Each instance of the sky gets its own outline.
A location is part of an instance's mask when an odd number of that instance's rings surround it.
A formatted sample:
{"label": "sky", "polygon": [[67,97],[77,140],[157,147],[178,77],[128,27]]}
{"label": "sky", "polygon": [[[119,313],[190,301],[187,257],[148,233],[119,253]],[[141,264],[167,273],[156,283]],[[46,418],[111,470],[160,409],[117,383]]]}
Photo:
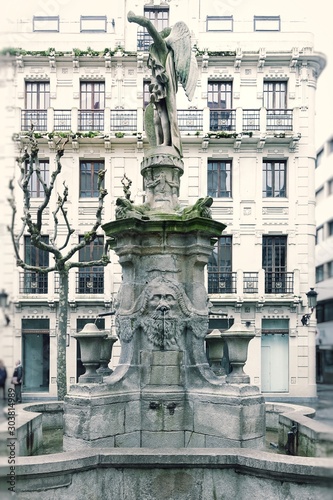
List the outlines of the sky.
{"label": "sky", "polygon": [[[282,19],[297,20],[306,19],[307,30],[313,33],[315,37],[315,51],[324,53],[327,58],[327,64],[318,81],[316,97],[316,130],[315,141],[317,149],[333,134],[333,27],[332,23],[333,15],[333,4],[328,0],[217,0],[202,0],[207,4],[211,4],[213,15],[222,15],[233,14],[244,18],[250,15],[280,15]],[[86,2],[82,0],[16,0],[12,2],[5,2],[0,20],[0,33],[4,31],[4,27],[18,18],[24,19],[37,15],[70,15],[76,12],[93,15],[97,13],[112,14],[112,2],[104,0],[94,0],[94,2]],[[171,8],[173,2],[177,3],[183,0],[168,0]]]}

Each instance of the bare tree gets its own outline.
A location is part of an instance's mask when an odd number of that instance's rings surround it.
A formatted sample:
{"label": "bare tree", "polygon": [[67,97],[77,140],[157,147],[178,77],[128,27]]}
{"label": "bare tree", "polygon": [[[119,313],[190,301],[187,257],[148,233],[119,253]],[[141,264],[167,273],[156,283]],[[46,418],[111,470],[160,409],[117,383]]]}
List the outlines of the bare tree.
{"label": "bare tree", "polygon": [[[79,262],[72,259],[80,250],[94,241],[97,236],[97,231],[100,226],[104,200],[107,193],[103,186],[105,170],[99,170],[98,175],[98,206],[96,210],[95,221],[90,231],[85,233],[81,241],[72,246],[71,237],[75,230],[71,227],[65,206],[68,198],[68,188],[64,182],[63,194],[55,194],[54,190],[55,182],[62,170],[61,158],[64,154],[64,149],[68,139],[58,138],[55,143],[56,151],[55,168],[50,176],[50,182],[46,183],[41,174],[38,152],[38,143],[32,128],[28,135],[28,143],[21,152],[21,156],[16,159],[21,171],[19,185],[23,193],[23,215],[20,220],[21,226],[17,232],[17,208],[14,191],[14,183],[12,179],[9,186],[10,194],[9,202],[12,209],[11,223],[9,229],[15,253],[17,265],[27,271],[33,271],[43,274],[55,271],[59,272],[59,298],[57,348],[57,381],[58,399],[63,400],[67,392],[66,371],[66,342],[68,311],[68,293],[69,271],[73,268],[84,268],[94,266],[105,266],[110,262],[105,245],[102,257],[98,260]],[[29,233],[31,240],[31,245],[40,250],[52,254],[54,261],[53,265],[46,267],[31,265],[21,258],[20,247],[21,240],[25,233]],[[32,176],[34,172],[44,191],[44,198],[39,206],[34,221],[32,215],[30,199],[31,195],[30,188]],[[47,243],[42,236],[43,226],[43,216],[50,202],[53,193],[57,197],[56,208],[52,214],[53,218],[53,232]],[[66,228],[66,234],[61,239],[58,234],[59,218],[62,218]]]}

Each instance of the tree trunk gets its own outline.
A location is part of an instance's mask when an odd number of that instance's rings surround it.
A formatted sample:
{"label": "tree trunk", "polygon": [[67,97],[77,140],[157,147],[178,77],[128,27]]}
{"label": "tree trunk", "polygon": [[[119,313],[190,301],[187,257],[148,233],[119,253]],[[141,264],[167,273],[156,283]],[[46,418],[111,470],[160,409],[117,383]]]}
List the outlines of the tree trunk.
{"label": "tree trunk", "polygon": [[64,269],[59,272],[59,298],[58,321],[57,350],[57,382],[58,400],[63,400],[67,393],[67,379],[66,356],[67,325],[68,315],[68,269]]}

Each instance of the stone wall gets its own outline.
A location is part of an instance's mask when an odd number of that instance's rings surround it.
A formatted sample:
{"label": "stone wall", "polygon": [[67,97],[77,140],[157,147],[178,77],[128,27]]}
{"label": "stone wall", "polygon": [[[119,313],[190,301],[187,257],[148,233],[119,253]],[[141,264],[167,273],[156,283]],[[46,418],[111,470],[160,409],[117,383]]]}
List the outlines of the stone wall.
{"label": "stone wall", "polygon": [[40,457],[21,458],[16,468],[16,485],[17,499],[35,500],[39,493],[43,498],[80,500],[84,498],[95,499],[115,499],[120,500],[129,498],[138,500],[169,499],[185,500],[202,499],[246,499],[250,498],[263,499],[286,499],[301,500],[308,498],[332,499],[333,477],[333,460],[290,457],[252,450],[227,450],[217,449],[156,450],[140,449],[141,450],[123,449],[101,450],[98,454],[85,451]]}

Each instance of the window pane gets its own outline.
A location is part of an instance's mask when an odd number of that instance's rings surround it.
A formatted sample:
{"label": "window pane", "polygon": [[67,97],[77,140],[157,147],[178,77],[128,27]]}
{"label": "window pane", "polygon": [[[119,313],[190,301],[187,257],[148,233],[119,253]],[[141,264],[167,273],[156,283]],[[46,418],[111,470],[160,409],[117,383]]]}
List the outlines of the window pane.
{"label": "window pane", "polygon": [[208,196],[217,197],[231,197],[231,161],[209,161],[208,164]]}

